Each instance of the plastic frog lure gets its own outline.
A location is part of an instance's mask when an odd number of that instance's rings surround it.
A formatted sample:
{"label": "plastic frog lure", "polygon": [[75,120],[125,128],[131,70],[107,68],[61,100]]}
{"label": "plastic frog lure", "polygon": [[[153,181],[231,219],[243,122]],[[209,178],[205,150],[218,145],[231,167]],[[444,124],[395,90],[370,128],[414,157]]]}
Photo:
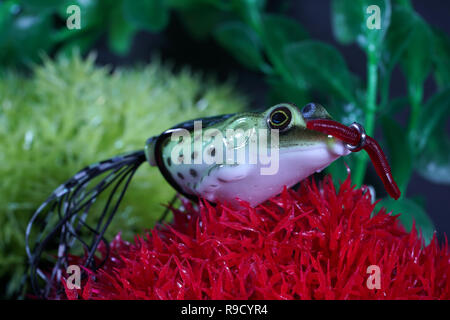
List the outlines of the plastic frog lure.
{"label": "plastic frog lure", "polygon": [[[42,298],[55,294],[54,290],[62,290],[61,278],[69,264],[70,253],[83,248],[85,252],[85,267],[95,271],[104,263],[94,254],[101,243],[108,248],[108,242],[104,237],[105,232],[114,216],[132,178],[139,166],[147,161],[153,166],[157,166],[162,174],[178,193],[194,201],[203,198],[214,203],[221,202],[239,206],[238,198],[255,206],[281,192],[284,186],[290,187],[327,166],[339,157],[364,149],[369,155],[390,196],[397,199],[401,194],[392,176],[387,160],[377,142],[366,134],[362,126],[355,123],[348,127],[333,120],[322,105],[310,102],[301,110],[291,104],[283,103],[272,107],[261,113],[240,113],[187,121],[147,140],[145,149],[99,162],[83,169],[66,182],[58,187],[33,215],[26,230],[26,248],[30,266],[30,280],[36,295]],[[265,133],[272,140],[278,139],[277,144],[271,146],[271,154],[277,152],[279,164],[276,171],[269,174],[261,174],[262,164],[242,161],[238,164],[218,161],[243,150],[248,155],[262,156],[262,149],[252,148],[253,136],[257,131]],[[98,217],[88,213],[100,194],[108,194],[103,209],[93,208]],[[222,137],[211,144],[212,137],[204,139],[196,132],[200,120],[202,132],[214,132]],[[235,133],[231,140],[241,137],[240,143],[229,144],[230,138],[227,134],[231,128]],[[208,162],[208,156],[217,160]],[[252,134],[242,136],[242,131]],[[225,152],[219,156],[221,147]]]}

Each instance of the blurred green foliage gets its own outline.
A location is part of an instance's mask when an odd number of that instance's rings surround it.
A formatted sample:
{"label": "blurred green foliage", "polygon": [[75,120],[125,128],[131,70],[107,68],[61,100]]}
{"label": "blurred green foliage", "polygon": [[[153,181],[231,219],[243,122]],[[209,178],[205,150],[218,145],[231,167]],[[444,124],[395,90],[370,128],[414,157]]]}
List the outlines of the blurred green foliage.
{"label": "blurred green foliage", "polygon": [[[432,27],[415,12],[409,0],[332,0],[332,25],[335,38],[344,45],[356,43],[366,55],[367,79],[361,79],[350,71],[341,53],[333,46],[310,38],[300,23],[282,14],[266,13],[264,0],[124,0],[114,1],[102,0],[40,1],[30,0],[16,1],[11,0],[0,3],[0,65],[23,65],[36,60],[40,52],[57,52],[63,55],[77,47],[86,53],[100,35],[107,34],[111,50],[118,54],[128,53],[134,34],[140,30],[160,32],[166,27],[172,14],[176,14],[193,36],[199,40],[212,37],[246,67],[263,75],[270,88],[270,103],[288,101],[303,105],[314,97],[322,103],[336,119],[346,124],[357,121],[364,125],[370,136],[380,127],[383,135],[382,145],[388,152],[394,175],[404,196],[395,203],[387,199],[381,201],[390,209],[403,213],[402,222],[409,228],[414,217],[428,239],[435,228],[418,201],[405,197],[411,175],[415,171],[432,182],[450,184],[450,139],[445,129],[450,109],[450,41],[449,36]],[[359,185],[364,182],[368,160],[366,154],[360,153],[344,159],[352,170],[353,180]],[[401,68],[408,94],[403,97],[391,97],[390,88],[392,72],[396,68]],[[79,5],[81,9],[81,30],[68,30],[65,26],[66,8],[69,3]],[[366,8],[376,4],[380,9],[380,29],[369,29],[366,22],[373,13]],[[345,177],[346,171],[342,159],[327,168],[336,179]],[[431,77],[439,88],[428,101],[424,99],[424,83]],[[56,181],[78,170],[80,162],[73,166],[54,169],[67,171],[55,173]],[[67,150],[75,160],[79,151],[66,136]],[[395,117],[407,108],[409,116],[406,124],[400,124]],[[26,197],[36,198],[35,191],[39,189],[28,186]],[[29,170],[37,174],[40,170],[28,162]],[[80,78],[71,82],[74,87],[80,86]],[[17,89],[15,99],[21,99],[23,93]],[[72,87],[66,86],[60,89],[74,92]],[[54,79],[50,82],[56,87],[61,85]],[[17,183],[22,177],[11,175]],[[99,80],[92,86],[103,86]],[[99,160],[98,154],[88,160]],[[212,113],[218,109],[207,109]]]}
{"label": "blurred green foliage", "polygon": [[[61,58],[55,62],[46,59],[43,66],[34,66],[30,78],[13,72],[0,72],[0,279],[9,279],[7,293],[11,294],[18,286],[25,264],[24,234],[26,225],[32,213],[50,194],[57,187],[86,165],[126,152],[143,149],[146,139],[186,119],[186,114],[193,118],[227,113],[244,109],[246,103],[242,97],[234,93],[230,84],[216,84],[213,80],[192,72],[186,68],[176,74],[156,60],[150,65],[134,69],[116,70],[110,74],[110,69],[95,67],[93,57],[82,60],[78,54],[71,58]],[[109,230],[109,238],[120,231],[128,239],[145,228],[150,228],[160,216],[175,192],[164,180],[156,167],[143,166],[137,172]]]}

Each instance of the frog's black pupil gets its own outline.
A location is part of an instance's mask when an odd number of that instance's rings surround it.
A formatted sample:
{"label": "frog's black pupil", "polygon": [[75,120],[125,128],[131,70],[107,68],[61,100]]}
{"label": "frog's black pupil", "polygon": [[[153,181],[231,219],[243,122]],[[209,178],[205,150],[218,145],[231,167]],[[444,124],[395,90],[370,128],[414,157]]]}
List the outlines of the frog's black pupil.
{"label": "frog's black pupil", "polygon": [[275,124],[281,124],[284,120],[285,122],[286,116],[283,112],[276,112],[272,117],[272,122]]}

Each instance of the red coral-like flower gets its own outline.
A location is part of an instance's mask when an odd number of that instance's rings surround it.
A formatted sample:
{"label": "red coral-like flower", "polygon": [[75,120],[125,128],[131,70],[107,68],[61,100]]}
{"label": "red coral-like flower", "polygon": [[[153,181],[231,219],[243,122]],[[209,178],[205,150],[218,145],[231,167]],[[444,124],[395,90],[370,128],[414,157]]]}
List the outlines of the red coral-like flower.
{"label": "red coral-like flower", "polygon": [[83,298],[96,299],[450,299],[450,257],[447,242],[440,247],[435,237],[427,247],[414,229],[408,233],[400,226],[396,216],[388,215],[384,208],[377,214],[371,217],[375,205],[371,203],[370,192],[352,188],[350,178],[343,182],[337,193],[330,178],[326,177],[319,188],[315,182],[303,181],[298,191],[285,190],[278,196],[255,208],[243,204],[244,209],[236,210],[224,205],[213,206],[204,201],[197,207],[185,201],[181,209],[173,209],[174,219],[171,224],[152,229],[145,237],[137,236],[133,245],[117,236],[111,244],[112,253],[104,267],[86,282],[83,290],[65,290],[69,299]]}

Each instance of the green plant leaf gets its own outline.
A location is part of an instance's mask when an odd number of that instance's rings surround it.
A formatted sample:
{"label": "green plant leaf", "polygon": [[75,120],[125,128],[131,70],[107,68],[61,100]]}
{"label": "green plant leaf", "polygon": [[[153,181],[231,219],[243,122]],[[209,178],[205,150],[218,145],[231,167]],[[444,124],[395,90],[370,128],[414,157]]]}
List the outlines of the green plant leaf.
{"label": "green plant leaf", "polygon": [[363,109],[354,103],[350,103],[339,98],[340,97],[330,96],[330,98],[326,108],[329,113],[335,120],[347,125],[349,125],[354,122],[363,123],[365,117]]}
{"label": "green plant leaf", "polygon": [[382,120],[383,133],[389,152],[390,157],[389,162],[391,166],[393,176],[399,187],[403,195],[405,194],[407,185],[412,173],[412,155],[406,130],[399,125],[396,121],[388,117],[383,117]]}
{"label": "green plant leaf", "polygon": [[441,89],[450,86],[450,38],[444,33],[439,31],[435,31],[433,39],[433,54],[432,56],[435,67],[434,70],[434,76],[436,80],[437,84]]}
{"label": "green plant leaf", "polygon": [[432,46],[432,33],[429,27],[421,18],[416,15],[411,15],[411,20],[413,30],[411,38],[403,55],[400,60],[403,71],[409,83],[409,88],[410,94],[413,94],[416,89],[422,86],[430,71],[431,67],[431,55],[430,49]]}
{"label": "green plant leaf", "polygon": [[270,104],[277,104],[283,101],[292,103],[296,105],[300,108],[311,100],[308,94],[305,90],[287,82],[282,79],[278,77],[270,77],[266,80],[270,87],[269,96],[269,100]]}
{"label": "green plant leaf", "polygon": [[202,0],[168,0],[168,4],[171,8],[178,9],[186,9],[192,7],[192,8],[195,7],[200,4],[204,3],[204,1]]}
{"label": "green plant leaf", "polygon": [[402,110],[408,106],[409,102],[408,98],[403,96],[392,99],[384,108],[382,108],[377,110],[377,112],[379,116],[383,116],[387,115],[392,116],[397,113],[401,112]]}
{"label": "green plant leaf", "polygon": [[135,26],[126,22],[122,14],[121,10],[117,9],[111,13],[110,21],[110,25],[108,37],[108,43],[110,47],[116,54],[123,55],[128,52],[136,30]]}
{"label": "green plant leaf", "polygon": [[62,31],[66,30],[72,33],[76,31],[82,31],[87,28],[97,27],[99,30],[104,28],[103,24],[105,21],[108,13],[112,11],[111,9],[105,1],[97,0],[70,0],[67,6],[62,6],[58,9],[58,13],[61,18],[65,20],[71,15],[67,13],[67,9],[69,5],[75,5],[79,7],[81,16],[81,30],[69,30],[64,27]]}
{"label": "green plant leaf", "polygon": [[302,26],[302,25],[295,20],[279,14],[264,14],[262,18],[264,30],[266,34],[267,40],[269,40],[271,47],[281,47],[288,43],[301,41],[308,38],[308,34],[306,30]]}
{"label": "green plant leaf", "polygon": [[4,29],[0,31],[0,64],[17,64],[15,63],[27,64],[36,61],[41,50],[45,51],[50,48],[53,44],[47,37],[51,32],[51,20],[48,14],[34,15],[24,13],[12,16],[8,15],[5,22],[0,22]]}
{"label": "green plant leaf", "polygon": [[344,59],[339,52],[332,46],[317,41],[308,40],[292,44],[287,46],[284,53],[287,67],[291,70],[299,87],[305,87],[309,84],[314,88],[326,94],[334,93],[351,102],[355,102],[354,91],[354,85],[351,73],[348,69]]}
{"label": "green plant leaf", "polygon": [[414,141],[416,141],[419,152],[425,147],[429,140],[431,134],[440,126],[445,127],[445,119],[447,119],[450,112],[450,87],[439,92],[429,99],[425,105],[422,110],[421,124],[419,130],[412,135],[415,137]]}
{"label": "green plant leaf", "polygon": [[65,7],[69,5],[69,1],[67,0],[62,0],[64,1],[58,0],[22,0],[21,3],[32,10],[38,11],[38,12],[42,13],[43,11],[47,12],[55,10],[59,8],[60,7]]}
{"label": "green plant leaf", "polygon": [[450,87],[431,97],[422,110],[421,123],[417,132],[412,133],[413,141],[417,142],[416,147],[418,151],[417,154],[416,168],[420,175],[426,179],[435,183],[450,184],[450,138],[445,130],[450,113]]}
{"label": "green plant leaf", "polygon": [[412,37],[414,24],[413,22],[415,13],[410,10],[400,6],[395,6],[392,11],[391,22],[385,38],[382,57],[382,60],[388,72],[390,73],[401,57],[404,53]]}
{"label": "green plant leaf", "polygon": [[[389,0],[333,0],[332,5],[332,17],[333,31],[335,36],[340,43],[348,44],[356,41],[362,48],[367,48],[370,44],[379,47],[382,41],[390,22],[391,8]],[[375,13],[374,8],[379,7],[379,28],[373,28],[373,18]]]}
{"label": "green plant leaf", "polygon": [[[443,125],[437,128],[430,137],[424,148],[417,156],[416,169],[421,176],[432,182],[442,184],[450,184],[450,139],[448,135],[445,131],[445,126]],[[439,123],[445,123],[443,120]]]}
{"label": "green plant leaf", "polygon": [[262,40],[264,43],[269,56],[276,66],[277,63],[282,63],[283,59],[283,54],[285,46],[291,43],[305,40],[308,36],[307,32],[303,28],[297,21],[280,15],[272,14],[265,14],[262,19],[263,36]]}
{"label": "green plant leaf", "polygon": [[141,1],[123,0],[123,13],[127,22],[131,24],[138,29],[142,28],[151,32],[157,32],[163,30],[169,22],[169,10],[166,0],[139,0]]}
{"label": "green plant leaf", "polygon": [[260,12],[261,12],[265,5],[266,0],[231,0],[225,1],[209,0],[213,3],[216,3],[216,6],[220,6],[222,9],[226,9],[225,4],[229,5],[228,9],[234,12],[245,21],[248,21],[250,25],[255,22],[254,18],[259,19]]}
{"label": "green plant leaf", "polygon": [[413,10],[413,7],[411,3],[411,0],[392,0],[393,5],[400,6],[398,7],[403,7],[408,9]]}
{"label": "green plant leaf", "polygon": [[72,39],[64,43],[63,47],[58,50],[57,55],[58,58],[64,58],[62,57],[70,58],[75,54],[84,53],[88,52],[94,42],[99,38],[101,34],[101,30],[92,30],[77,34],[77,36]]}
{"label": "green plant leaf", "polygon": [[[91,45],[105,30],[104,25],[108,25],[108,15],[115,17],[117,10],[110,10],[105,4],[105,2],[96,0],[75,0],[71,3],[80,7],[81,21],[81,29],[76,29],[60,28],[50,35],[51,39],[56,43],[62,44],[64,51],[70,54],[73,48],[79,47],[82,53],[87,52]],[[66,13],[67,6],[59,9],[59,14],[62,19],[66,19],[70,16]],[[119,17],[119,21],[123,21],[123,17]]]}
{"label": "green plant leaf", "polygon": [[419,204],[412,200],[404,198],[397,200],[389,198],[383,198],[377,205],[375,211],[377,212],[381,207],[385,207],[388,211],[395,215],[400,214],[399,219],[401,223],[406,229],[407,231],[411,231],[414,221],[415,221],[417,229],[421,231],[426,244],[430,243],[434,233],[435,229],[434,225],[432,221],[423,208]]}
{"label": "green plant leaf", "polygon": [[392,12],[391,21],[382,45],[380,60],[380,94],[381,98],[379,106],[384,110],[386,110],[393,105],[389,101],[389,96],[391,75],[394,68],[404,53],[412,37],[413,24],[411,22],[411,16],[414,12],[402,6],[394,5]]}
{"label": "green plant leaf", "polygon": [[228,15],[224,12],[216,9],[215,7],[208,5],[198,5],[196,6],[189,6],[178,10],[177,12],[185,26],[186,26],[191,35],[197,39],[205,39],[215,28],[218,24],[224,21]]}
{"label": "green plant leaf", "polygon": [[5,41],[5,37],[9,34],[9,30],[10,26],[13,22],[15,17],[19,12],[19,8],[20,8],[16,2],[12,1],[6,1],[8,2],[0,3],[0,44]]}
{"label": "green plant leaf", "polygon": [[261,51],[261,46],[260,41],[256,33],[248,26],[241,22],[234,21],[232,22],[227,22],[222,24],[214,31],[214,35],[217,41],[231,53],[236,59],[249,68],[255,70],[262,69],[266,64],[264,61]]}

